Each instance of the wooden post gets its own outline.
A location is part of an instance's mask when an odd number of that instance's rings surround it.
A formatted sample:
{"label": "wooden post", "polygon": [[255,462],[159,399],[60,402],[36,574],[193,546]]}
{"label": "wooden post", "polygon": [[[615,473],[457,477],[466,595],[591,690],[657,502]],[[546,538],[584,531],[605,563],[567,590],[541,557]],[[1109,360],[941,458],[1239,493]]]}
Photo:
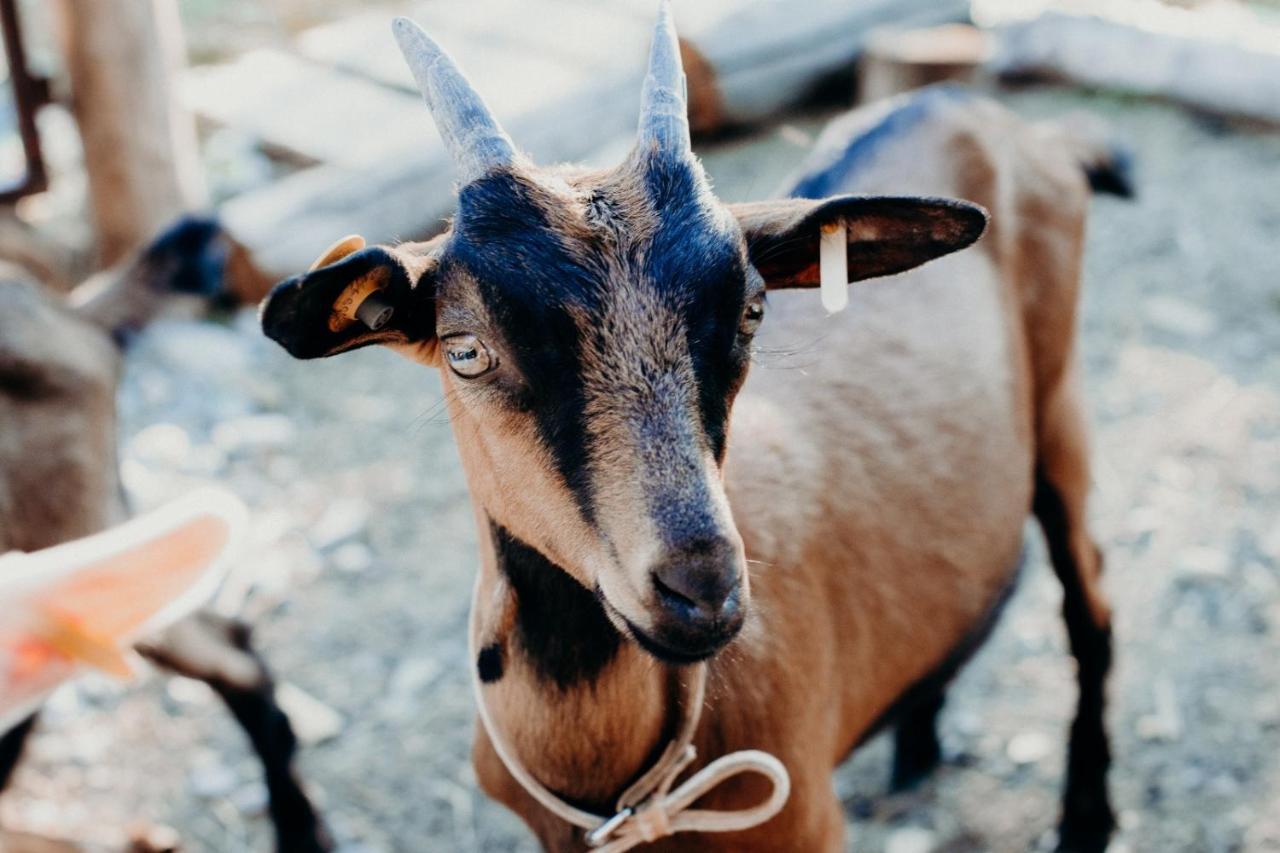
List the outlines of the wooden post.
{"label": "wooden post", "polygon": [[185,52],[176,0],[60,0],[63,46],[71,84],[73,110],[82,138],[100,266],[108,266],[144,243],[179,213],[205,205],[205,190],[199,164],[193,119],[178,106],[174,90],[174,72],[185,62]]}
{"label": "wooden post", "polygon": [[931,28],[914,30],[882,30],[870,35],[859,65],[858,102],[863,103],[891,96],[942,81],[974,82],[991,52],[989,36],[976,28],[960,23]]}

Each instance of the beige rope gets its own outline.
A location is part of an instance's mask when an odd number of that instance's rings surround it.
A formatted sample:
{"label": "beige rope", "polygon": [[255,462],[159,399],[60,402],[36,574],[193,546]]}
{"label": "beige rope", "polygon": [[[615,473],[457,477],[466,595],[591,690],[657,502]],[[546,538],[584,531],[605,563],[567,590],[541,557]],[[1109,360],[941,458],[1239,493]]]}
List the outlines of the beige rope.
{"label": "beige rope", "polygon": [[[776,757],[760,750],[743,750],[717,758],[673,790],[676,779],[696,759],[696,750],[692,743],[705,699],[706,664],[698,663],[688,684],[682,682],[681,727],[656,763],[619,797],[616,814],[606,817],[574,807],[547,789],[522,765],[496,726],[484,698],[482,685],[473,667],[472,679],[480,720],[499,758],[516,781],[547,810],[566,822],[586,830],[586,844],[605,853],[623,853],[637,846],[681,832],[726,832],[748,829],[767,821],[783,808],[791,791],[788,771]],[[755,773],[768,779],[773,787],[770,796],[760,804],[746,809],[727,811],[689,808],[692,804],[726,780],[743,773]],[[475,659],[474,641],[477,635],[473,624],[471,658]],[[477,609],[473,600],[473,621]]]}

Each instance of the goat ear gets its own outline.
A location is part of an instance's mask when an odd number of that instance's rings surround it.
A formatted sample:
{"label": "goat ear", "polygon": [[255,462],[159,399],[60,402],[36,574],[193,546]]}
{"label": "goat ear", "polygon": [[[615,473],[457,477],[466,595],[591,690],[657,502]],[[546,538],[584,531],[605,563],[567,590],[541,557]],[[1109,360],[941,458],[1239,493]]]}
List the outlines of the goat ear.
{"label": "goat ear", "polygon": [[437,262],[432,254],[418,254],[405,247],[361,247],[363,240],[348,238],[333,247],[306,273],[278,283],[259,307],[263,332],[297,358],[308,359],[329,356],[373,344],[401,345],[420,343],[434,337],[434,274]]}
{"label": "goat ear", "polygon": [[941,198],[840,196],[820,201],[797,199],[730,205],[745,234],[751,259],[770,289],[817,287],[820,282],[820,240],[823,227],[842,223],[846,229],[849,280],[853,281],[899,273],[970,245],[980,237],[987,224],[986,210],[968,202]]}

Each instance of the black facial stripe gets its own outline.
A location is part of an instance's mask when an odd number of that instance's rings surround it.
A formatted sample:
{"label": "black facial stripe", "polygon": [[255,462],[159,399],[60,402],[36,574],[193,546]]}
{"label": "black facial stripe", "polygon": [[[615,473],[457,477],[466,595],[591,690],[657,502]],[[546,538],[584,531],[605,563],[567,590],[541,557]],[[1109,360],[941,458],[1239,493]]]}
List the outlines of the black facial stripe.
{"label": "black facial stripe", "polygon": [[510,583],[517,599],[515,635],[519,650],[523,652],[538,675],[564,689],[595,678],[613,659],[623,640],[605,614],[603,607],[594,594],[530,546],[511,535],[504,527],[490,522],[498,568]]}
{"label": "black facial stripe", "polygon": [[576,324],[562,306],[565,302],[578,304],[588,311],[599,307],[602,276],[569,250],[548,222],[546,214],[522,182],[509,174],[497,174],[468,185],[460,194],[460,212],[446,260],[460,265],[479,282],[482,297],[511,350],[511,355],[528,388],[527,405],[534,416],[542,441],[551,452],[556,468],[573,494],[586,522],[594,522],[589,469],[590,439],[585,420],[585,395],[581,378],[581,345]]}
{"label": "black facial stripe", "polygon": [[685,549],[696,543],[711,541],[719,534],[703,467],[706,444],[698,423],[691,421],[688,410],[688,393],[675,374],[654,378],[647,398],[628,416],[630,430],[639,458],[639,469],[652,473],[641,482],[650,517],[659,536],[667,546]]}
{"label": "black facial stripe", "polygon": [[716,208],[712,206],[692,164],[653,161],[646,170],[646,185],[661,223],[645,256],[647,280],[672,300],[683,318],[698,391],[698,404],[704,432],[716,460],[723,460],[730,396],[747,364],[735,347],[740,315],[745,305],[746,272],[738,236],[715,221]]}

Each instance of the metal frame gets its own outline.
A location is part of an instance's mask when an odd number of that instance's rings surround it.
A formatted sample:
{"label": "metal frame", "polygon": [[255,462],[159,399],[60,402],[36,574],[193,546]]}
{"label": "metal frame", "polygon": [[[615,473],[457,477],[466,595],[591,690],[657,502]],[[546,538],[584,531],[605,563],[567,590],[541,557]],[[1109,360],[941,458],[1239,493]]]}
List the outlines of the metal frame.
{"label": "metal frame", "polygon": [[48,79],[33,75],[28,67],[16,0],[0,0],[0,32],[8,62],[10,79],[17,116],[17,122],[25,156],[26,172],[17,182],[0,187],[0,204],[12,204],[24,197],[47,189],[48,179],[36,119],[37,110],[51,101]]}

